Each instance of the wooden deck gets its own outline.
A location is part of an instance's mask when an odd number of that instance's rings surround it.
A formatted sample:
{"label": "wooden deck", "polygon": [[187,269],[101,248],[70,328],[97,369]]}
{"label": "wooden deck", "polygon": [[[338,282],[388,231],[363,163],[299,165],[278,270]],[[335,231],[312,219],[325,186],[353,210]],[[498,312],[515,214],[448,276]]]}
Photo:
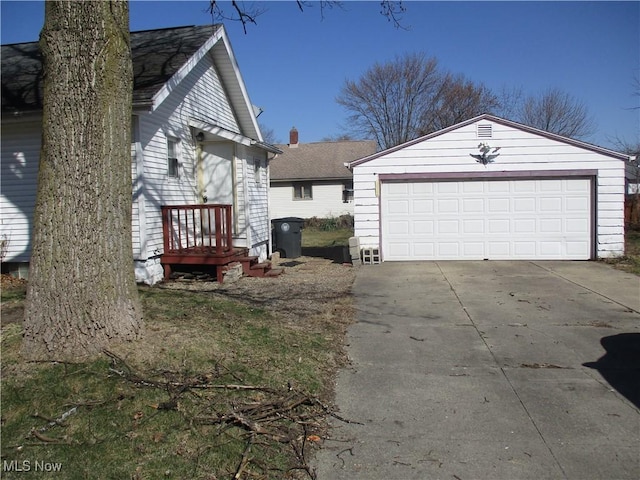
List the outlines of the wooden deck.
{"label": "wooden deck", "polygon": [[161,207],[163,224],[164,252],[161,256],[161,263],[163,267],[165,280],[169,280],[174,266],[181,265],[199,265],[216,267],[216,277],[218,282],[222,283],[224,276],[224,268],[235,262],[241,263],[245,274],[253,276],[267,276],[271,268],[270,263],[258,263],[257,257],[248,256],[249,250],[244,247],[234,247],[232,236],[232,205],[222,204],[197,204],[195,205],[170,205]]}

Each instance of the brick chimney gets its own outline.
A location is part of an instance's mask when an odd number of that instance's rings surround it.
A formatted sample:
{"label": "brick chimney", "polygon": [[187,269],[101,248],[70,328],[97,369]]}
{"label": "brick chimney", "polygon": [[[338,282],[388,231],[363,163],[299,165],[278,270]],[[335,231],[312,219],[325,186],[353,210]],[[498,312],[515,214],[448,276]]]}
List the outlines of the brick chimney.
{"label": "brick chimney", "polygon": [[289,147],[292,148],[297,148],[299,144],[299,140],[298,133],[297,129],[294,127],[290,130],[290,138]]}

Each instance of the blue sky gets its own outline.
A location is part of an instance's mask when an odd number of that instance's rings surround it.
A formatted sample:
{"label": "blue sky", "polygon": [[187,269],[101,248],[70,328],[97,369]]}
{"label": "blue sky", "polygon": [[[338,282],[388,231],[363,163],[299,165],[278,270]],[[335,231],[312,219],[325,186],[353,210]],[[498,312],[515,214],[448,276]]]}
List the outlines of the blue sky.
{"label": "blue sky", "polygon": [[[640,121],[639,96],[634,96],[633,78],[640,75],[640,2],[465,2],[459,1],[441,2],[405,1],[406,11],[402,22],[406,29],[396,29],[380,14],[379,2],[347,1],[342,9],[325,10],[323,17],[316,3],[301,13],[293,1],[261,2],[269,10],[258,18],[258,26],[250,25],[246,36],[239,23],[228,23],[226,27],[252,102],[264,109],[259,122],[274,131],[277,142],[287,142],[289,129],[296,125],[302,143],[311,142],[344,132],[346,112],[334,101],[346,79],[356,80],[374,63],[393,59],[397,55],[421,51],[437,58],[442,69],[462,74],[495,90],[518,87],[528,94],[538,94],[549,87],[558,87],[586,103],[597,127],[597,132],[587,140],[609,148],[616,136],[631,142],[640,141]],[[131,30],[211,23],[207,0],[175,2],[131,1]],[[2,44],[37,40],[44,16],[44,2],[15,2],[3,0],[0,4]]]}

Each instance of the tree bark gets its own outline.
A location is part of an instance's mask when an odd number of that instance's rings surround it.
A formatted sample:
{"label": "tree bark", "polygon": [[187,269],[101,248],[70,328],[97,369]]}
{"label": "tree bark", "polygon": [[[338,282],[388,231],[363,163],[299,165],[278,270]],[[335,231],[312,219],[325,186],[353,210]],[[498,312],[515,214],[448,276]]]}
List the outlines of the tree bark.
{"label": "tree bark", "polygon": [[131,180],[131,108],[133,80],[129,39],[128,3],[116,1],[47,1],[45,5],[45,21],[40,40],[44,61],[43,132],[34,223],[32,252],[25,313],[23,352],[30,359],[76,360],[95,355],[114,342],[139,338],[143,326],[140,306],[134,277],[131,232],[132,185]]}

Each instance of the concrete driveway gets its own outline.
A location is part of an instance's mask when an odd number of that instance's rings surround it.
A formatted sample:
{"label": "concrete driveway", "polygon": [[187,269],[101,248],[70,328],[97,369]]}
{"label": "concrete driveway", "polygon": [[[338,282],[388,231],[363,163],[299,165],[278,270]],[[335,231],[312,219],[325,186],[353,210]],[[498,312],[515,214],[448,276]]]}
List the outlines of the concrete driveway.
{"label": "concrete driveway", "polygon": [[318,480],[393,479],[509,480],[528,479],[640,479],[640,278],[594,262],[487,262],[387,263],[360,268],[354,287],[357,321],[348,332],[348,352],[353,364],[338,376],[336,401],[341,416],[356,424],[333,420],[329,437],[316,459]]}

